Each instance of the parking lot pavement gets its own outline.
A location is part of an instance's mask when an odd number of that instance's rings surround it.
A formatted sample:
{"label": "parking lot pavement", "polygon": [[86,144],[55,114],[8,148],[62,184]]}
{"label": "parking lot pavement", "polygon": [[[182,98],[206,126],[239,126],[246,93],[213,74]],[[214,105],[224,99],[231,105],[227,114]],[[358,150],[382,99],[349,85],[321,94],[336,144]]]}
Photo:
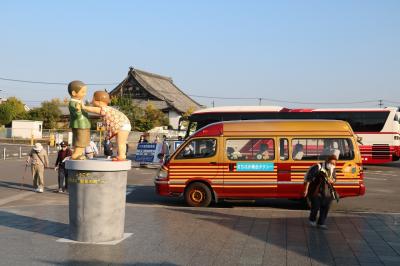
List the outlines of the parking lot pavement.
{"label": "parking lot pavement", "polygon": [[[286,200],[235,201],[221,202],[209,208],[187,208],[181,199],[159,197],[154,194],[153,180],[156,170],[152,169],[134,168],[129,172],[127,194],[126,224],[125,232],[134,234],[119,244],[114,246],[83,245],[57,242],[57,240],[68,236],[68,194],[53,193],[49,190],[42,194],[24,191],[4,186],[4,182],[14,183],[12,173],[17,171],[18,161],[13,165],[0,164],[0,265],[259,265],[400,265],[400,196],[397,176],[400,171],[398,165],[368,167],[366,175],[367,193],[364,197],[346,198],[335,204],[326,224],[330,227],[327,231],[309,227],[307,223],[308,212],[303,205],[297,202]],[[17,195],[24,195],[20,198],[10,201],[6,200]],[[49,172],[48,182],[53,179],[54,172]]]}
{"label": "parking lot pavement", "polygon": [[349,214],[333,213],[328,221],[329,231],[309,227],[306,222],[307,211],[291,211],[274,209],[248,208],[193,208],[168,206],[163,208],[137,204],[127,206],[125,231],[134,235],[115,246],[86,245],[56,242],[57,240],[68,236],[68,205],[42,205],[38,204],[4,208],[0,209],[0,246],[0,265],[108,265],[112,264],[123,265],[231,265],[400,265],[400,216],[391,214]]}

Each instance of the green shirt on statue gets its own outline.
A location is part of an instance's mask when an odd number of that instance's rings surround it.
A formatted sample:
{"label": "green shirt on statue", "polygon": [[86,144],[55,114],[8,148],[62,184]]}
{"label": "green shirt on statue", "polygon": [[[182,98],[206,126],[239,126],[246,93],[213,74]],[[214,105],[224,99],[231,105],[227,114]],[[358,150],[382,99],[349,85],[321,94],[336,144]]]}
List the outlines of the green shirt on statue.
{"label": "green shirt on statue", "polygon": [[71,99],[69,103],[70,119],[70,128],[89,129],[92,127],[88,118],[88,113],[82,109],[78,111],[77,108],[78,105],[81,105],[81,100]]}

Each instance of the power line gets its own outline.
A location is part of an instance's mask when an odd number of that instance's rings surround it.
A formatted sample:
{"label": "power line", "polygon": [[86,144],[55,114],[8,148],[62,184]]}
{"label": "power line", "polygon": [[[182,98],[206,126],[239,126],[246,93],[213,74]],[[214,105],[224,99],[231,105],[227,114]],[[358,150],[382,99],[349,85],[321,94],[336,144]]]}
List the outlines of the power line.
{"label": "power line", "polygon": [[228,97],[212,96],[208,96],[194,95],[188,94],[188,96],[200,98],[214,99],[231,100],[258,100],[260,105],[261,101],[277,102],[283,103],[302,104],[344,104],[342,105],[350,104],[356,104],[371,103],[375,103],[378,101],[376,100],[355,101],[353,102],[310,102],[292,101],[282,100],[278,99],[254,97]]}
{"label": "power line", "polygon": [[[216,100],[214,99],[227,100],[258,100],[259,105],[261,105],[262,101],[282,103],[296,104],[323,105],[345,105],[354,104],[375,103],[378,101],[378,106],[383,106],[383,102],[391,103],[396,104],[400,104],[400,102],[394,101],[382,100],[384,99],[378,100],[367,100],[363,101],[343,102],[309,102],[293,101],[277,99],[270,98],[256,97],[232,97],[210,96],[198,95],[186,94],[191,97],[211,99]],[[66,82],[59,82],[37,81],[27,80],[13,79],[1,77],[0,76],[0,80],[15,82],[34,84],[51,85],[62,85],[64,86],[69,84]],[[94,86],[107,86],[118,85],[118,82],[114,82],[112,83],[86,83],[87,85]]]}
{"label": "power line", "polygon": [[400,104],[400,101],[393,101],[387,100],[383,100],[384,102],[396,104]]}
{"label": "power line", "polygon": [[[0,77],[0,80],[15,82],[26,83],[33,84],[52,85],[67,85],[70,83],[62,82],[54,82],[40,81],[22,80],[16,79],[12,79]],[[118,83],[85,83],[86,85],[97,86],[107,86],[120,84]]]}

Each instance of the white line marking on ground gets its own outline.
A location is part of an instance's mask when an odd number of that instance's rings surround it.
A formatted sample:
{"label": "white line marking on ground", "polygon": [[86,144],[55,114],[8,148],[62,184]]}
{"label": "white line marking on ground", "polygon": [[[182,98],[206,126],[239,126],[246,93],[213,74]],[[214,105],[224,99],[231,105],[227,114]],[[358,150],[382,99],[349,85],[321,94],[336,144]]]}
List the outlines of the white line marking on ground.
{"label": "white line marking on ground", "polygon": [[[33,190],[32,191],[22,192],[24,193],[19,193],[15,195],[2,199],[0,199],[0,206],[4,205],[10,202],[16,201],[22,199],[31,195],[34,195]],[[59,186],[57,185],[53,185],[51,186],[44,188],[46,189],[54,189]],[[13,187],[15,186],[11,186],[9,187]]]}
{"label": "white line marking on ground", "polygon": [[368,177],[363,177],[368,180],[373,180],[386,181],[387,179],[386,178],[382,178]]}
{"label": "white line marking on ground", "polygon": [[94,245],[116,245],[133,235],[133,233],[124,233],[123,238],[119,240],[110,241],[106,242],[97,242],[99,243],[93,242],[82,242],[71,240],[72,239],[61,238],[57,240],[56,241],[60,243],[77,244],[89,244]]}
{"label": "white line marking on ground", "polygon": [[388,175],[396,175],[396,173],[392,171],[385,172],[379,171],[367,171],[366,174],[373,174]]}

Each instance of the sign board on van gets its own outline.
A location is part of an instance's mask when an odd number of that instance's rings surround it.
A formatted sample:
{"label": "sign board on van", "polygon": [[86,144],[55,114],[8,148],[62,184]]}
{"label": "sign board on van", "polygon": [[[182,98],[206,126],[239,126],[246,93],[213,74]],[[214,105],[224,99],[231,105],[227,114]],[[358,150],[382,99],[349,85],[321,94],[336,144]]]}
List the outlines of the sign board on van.
{"label": "sign board on van", "polygon": [[236,170],[239,172],[270,172],[274,171],[274,163],[270,162],[238,162],[236,165]]}

